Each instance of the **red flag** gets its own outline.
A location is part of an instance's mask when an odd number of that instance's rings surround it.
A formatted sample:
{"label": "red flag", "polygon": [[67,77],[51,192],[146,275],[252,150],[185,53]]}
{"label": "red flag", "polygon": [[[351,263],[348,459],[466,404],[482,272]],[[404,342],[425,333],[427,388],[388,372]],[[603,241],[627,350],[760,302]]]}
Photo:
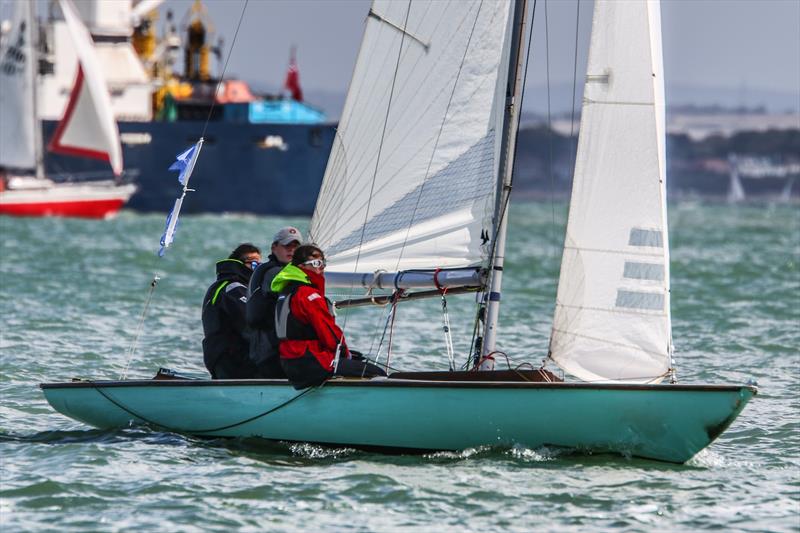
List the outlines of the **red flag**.
{"label": "red flag", "polygon": [[289,65],[285,81],[284,86],[291,94],[292,99],[302,103],[303,100],[303,95],[299,80],[299,70],[296,63],[295,52],[294,48],[292,48]]}

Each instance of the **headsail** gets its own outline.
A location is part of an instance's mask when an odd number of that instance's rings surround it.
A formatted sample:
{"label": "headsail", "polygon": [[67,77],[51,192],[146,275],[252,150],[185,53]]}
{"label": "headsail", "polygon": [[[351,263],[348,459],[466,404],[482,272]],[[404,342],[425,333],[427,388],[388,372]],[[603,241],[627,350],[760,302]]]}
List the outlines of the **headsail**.
{"label": "headsail", "polygon": [[550,348],[552,358],[568,373],[585,380],[660,381],[670,368],[671,347],[669,254],[666,215],[664,93],[659,2],[634,2],[596,0],[577,156]]}
{"label": "headsail", "polygon": [[78,56],[79,66],[76,79],[67,108],[56,132],[50,142],[49,149],[54,152],[100,159],[108,161],[116,175],[120,174],[123,168],[122,153],[118,129],[113,113],[110,96],[101,68],[95,52],[91,36],[81,21],[71,0],[59,0],[66,24]]}
{"label": "headsail", "polygon": [[327,252],[330,272],[370,272],[474,266],[487,261],[486,241],[492,234],[508,55],[508,29],[512,7],[511,2],[429,2],[376,0],[371,8],[354,74],[310,229],[311,238]]}
{"label": "headsail", "polygon": [[11,30],[4,40],[4,45],[0,51],[0,166],[29,170],[37,167],[36,137],[35,86],[35,77],[32,2],[15,2]]}

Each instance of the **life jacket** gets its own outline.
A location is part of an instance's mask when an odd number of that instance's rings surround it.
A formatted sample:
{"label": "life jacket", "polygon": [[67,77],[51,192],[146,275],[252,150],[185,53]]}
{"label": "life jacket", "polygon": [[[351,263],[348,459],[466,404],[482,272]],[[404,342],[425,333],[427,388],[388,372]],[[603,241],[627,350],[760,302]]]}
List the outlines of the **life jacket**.
{"label": "life jacket", "polygon": [[291,311],[291,307],[290,302],[299,287],[311,284],[293,281],[288,283],[285,289],[277,298],[275,309],[275,332],[279,341],[288,340],[305,340],[312,341],[317,339],[316,331],[311,325],[299,321]]}
{"label": "life jacket", "polygon": [[[284,340],[291,340],[312,341],[317,339],[316,332],[312,326],[298,320],[291,311],[290,301],[301,286],[312,286],[310,279],[302,270],[295,266],[289,265],[274,278],[271,287],[274,294],[278,294],[275,306],[274,319],[275,332],[279,341]],[[335,317],[335,311],[332,303],[326,296],[325,300],[330,314]]]}
{"label": "life jacket", "polygon": [[274,256],[270,255],[269,261],[258,266],[251,277],[248,289],[248,300],[246,310],[246,319],[248,327],[259,330],[273,331],[275,323],[274,318],[275,306],[278,294],[272,291],[270,285],[275,276],[284,266]]}

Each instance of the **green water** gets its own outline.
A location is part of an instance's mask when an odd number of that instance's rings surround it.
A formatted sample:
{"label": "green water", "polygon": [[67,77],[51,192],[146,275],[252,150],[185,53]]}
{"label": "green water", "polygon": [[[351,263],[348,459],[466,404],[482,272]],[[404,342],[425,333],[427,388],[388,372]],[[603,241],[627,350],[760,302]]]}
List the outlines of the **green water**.
{"label": "green water", "polygon": [[[686,202],[670,206],[673,331],[679,380],[688,383],[740,383],[756,379],[761,392],[720,439],[684,466],[610,456],[588,456],[547,449],[475,449],[424,456],[391,456],[251,440],[201,440],[140,427],[117,431],[97,431],[56,414],[46,403],[36,384],[74,377],[117,378],[130,360],[129,377],[150,377],[160,365],[202,375],[200,301],[213,276],[213,263],[243,240],[263,245],[278,226],[290,223],[306,228],[307,220],[238,216],[184,217],[173,247],[161,261],[155,257],[164,217],[124,213],[112,221],[0,218],[0,528],[4,531],[198,531],[202,530],[287,531],[314,529],[341,531],[532,531],[650,530],[800,531],[800,213],[793,206],[712,206]],[[546,353],[566,210],[562,204],[534,203],[513,206],[499,343],[515,363],[529,361],[536,366]],[[398,314],[391,364],[402,369],[446,369],[439,300],[407,304]],[[351,345],[368,351],[383,328],[384,310],[368,309],[340,314]],[[464,295],[448,301],[458,361],[465,360],[475,303]],[[161,276],[133,355],[129,356],[153,274]]]}

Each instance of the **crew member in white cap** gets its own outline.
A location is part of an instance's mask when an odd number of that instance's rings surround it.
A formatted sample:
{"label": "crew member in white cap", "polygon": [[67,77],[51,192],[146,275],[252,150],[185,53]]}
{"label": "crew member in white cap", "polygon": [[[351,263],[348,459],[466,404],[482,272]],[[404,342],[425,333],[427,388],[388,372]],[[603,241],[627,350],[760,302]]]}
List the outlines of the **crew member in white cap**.
{"label": "crew member in white cap", "polygon": [[270,254],[267,261],[259,265],[252,275],[248,289],[246,316],[247,325],[252,331],[250,346],[250,358],[259,370],[259,378],[285,378],[278,354],[278,340],[275,333],[274,312],[278,294],[270,290],[272,280],[282,268],[291,262],[294,251],[301,243],[302,235],[298,228],[287,226],[278,230],[273,237]]}

